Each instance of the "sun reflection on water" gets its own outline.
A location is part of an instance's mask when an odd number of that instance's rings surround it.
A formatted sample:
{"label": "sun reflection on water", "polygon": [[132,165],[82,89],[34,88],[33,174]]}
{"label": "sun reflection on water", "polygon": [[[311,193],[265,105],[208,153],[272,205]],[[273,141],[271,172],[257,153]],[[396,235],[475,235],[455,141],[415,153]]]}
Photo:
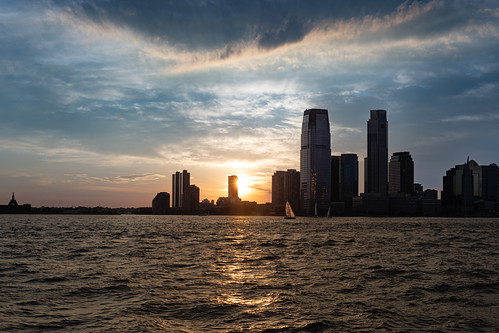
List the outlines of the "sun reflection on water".
{"label": "sun reflection on water", "polygon": [[266,307],[276,302],[279,298],[279,294],[273,293],[268,293],[264,296],[250,299],[241,295],[235,293],[233,294],[224,293],[217,297],[218,303],[233,305],[233,304],[251,306]]}
{"label": "sun reflection on water", "polygon": [[268,260],[269,254],[264,251],[257,239],[255,239],[250,226],[244,223],[244,219],[241,221],[244,225],[238,224],[231,225],[226,232],[225,241],[219,252],[218,258],[218,262],[214,264],[213,269],[218,272],[219,279],[218,284],[222,287],[218,291],[216,298],[217,304],[234,305],[249,307],[245,311],[258,312],[262,312],[267,307],[277,302],[280,298],[280,294],[275,292],[268,292],[267,286],[272,285],[274,276],[276,272],[276,264]]}

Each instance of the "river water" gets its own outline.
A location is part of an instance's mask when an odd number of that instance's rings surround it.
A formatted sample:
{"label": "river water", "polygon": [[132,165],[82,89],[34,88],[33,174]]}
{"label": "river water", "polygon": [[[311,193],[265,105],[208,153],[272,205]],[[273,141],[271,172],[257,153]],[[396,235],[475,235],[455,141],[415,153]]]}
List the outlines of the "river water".
{"label": "river water", "polygon": [[351,332],[387,331],[499,332],[499,219],[409,218],[298,218],[292,221],[274,217],[192,216],[126,216],[0,215],[0,331],[157,332]]}

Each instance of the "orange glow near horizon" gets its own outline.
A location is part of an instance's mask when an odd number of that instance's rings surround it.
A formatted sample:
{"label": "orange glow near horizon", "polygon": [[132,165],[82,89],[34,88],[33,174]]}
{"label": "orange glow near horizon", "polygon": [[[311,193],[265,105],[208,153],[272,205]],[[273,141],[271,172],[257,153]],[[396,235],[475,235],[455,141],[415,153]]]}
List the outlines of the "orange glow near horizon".
{"label": "orange glow near horizon", "polygon": [[250,178],[246,175],[241,173],[238,177],[237,185],[238,189],[238,196],[244,199],[246,195],[247,196],[252,194],[253,190],[250,186],[254,184],[253,183]]}

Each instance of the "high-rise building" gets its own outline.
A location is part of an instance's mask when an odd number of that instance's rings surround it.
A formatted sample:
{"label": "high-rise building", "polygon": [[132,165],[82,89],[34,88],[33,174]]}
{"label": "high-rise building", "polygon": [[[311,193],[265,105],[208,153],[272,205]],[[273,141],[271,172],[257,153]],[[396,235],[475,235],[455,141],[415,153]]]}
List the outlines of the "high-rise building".
{"label": "high-rise building", "polygon": [[358,158],[356,154],[341,154],[340,174],[341,192],[340,201],[351,201],[354,196],[358,196]]}
{"label": "high-rise building", "polygon": [[187,172],[187,170],[183,170],[183,172],[181,173],[177,171],[176,173],[172,175],[172,208],[183,208],[183,196],[185,192],[190,185],[190,173]]}
{"label": "high-rise building", "polygon": [[300,206],[299,207],[300,183],[300,172],[294,169],[289,169],[286,171],[276,171],[272,177],[272,204],[275,206],[283,206],[287,200],[294,209],[298,210]]}
{"label": "high-rise building", "polygon": [[330,128],[328,114],[328,110],[322,109],[309,109],[304,111],[303,121],[302,125],[300,159],[300,195],[301,213],[308,215],[314,214],[316,210],[321,215],[325,214],[330,205],[331,171],[331,147]]}
{"label": "high-rise building", "polygon": [[159,192],[155,197],[152,202],[152,213],[155,214],[164,214],[168,212],[170,205],[170,194],[166,192]]}
{"label": "high-rise building", "polygon": [[198,210],[199,206],[199,202],[200,192],[199,188],[195,185],[189,185],[191,186],[187,187],[184,193],[183,200],[183,210],[192,211],[190,212]]}
{"label": "high-rise building", "polygon": [[386,110],[370,110],[370,118],[367,124],[367,129],[368,133],[367,138],[367,179],[366,183],[367,187],[365,190],[366,193],[376,193],[385,196],[388,194],[388,125],[386,113]]}
{"label": "high-rise building", "polygon": [[409,152],[395,152],[392,156],[389,163],[389,193],[394,194],[398,193],[413,194],[414,192],[414,163],[412,158]]}
{"label": "high-rise building", "polygon": [[[493,206],[489,210],[494,210],[493,203],[499,202],[499,168],[496,164],[484,165],[480,166],[476,161],[468,159],[466,163],[461,165],[457,165],[446,172],[446,174],[443,178],[442,205],[447,213],[461,213],[468,214],[473,212],[475,202],[482,202],[482,206],[489,202]],[[478,204],[479,209],[483,209],[487,210],[485,206],[480,208]]]}
{"label": "high-rise building", "polygon": [[232,198],[238,198],[238,184],[237,186],[238,179],[237,175],[230,175],[232,176],[228,176],[228,195],[229,199]]}
{"label": "high-rise building", "polygon": [[341,156],[338,156],[335,155],[331,156],[331,202],[339,202],[341,197],[341,173],[340,169],[341,163]]}
{"label": "high-rise building", "polygon": [[288,169],[284,176],[284,202],[288,201],[292,207],[299,211],[300,203],[300,172],[294,169]]}
{"label": "high-rise building", "polygon": [[333,202],[350,201],[353,196],[358,196],[358,158],[356,154],[341,154],[341,156],[331,156],[331,201]]}
{"label": "high-rise building", "polygon": [[284,192],[284,183],[285,171],[277,171],[273,174],[272,179],[272,204],[275,206],[285,205]]}

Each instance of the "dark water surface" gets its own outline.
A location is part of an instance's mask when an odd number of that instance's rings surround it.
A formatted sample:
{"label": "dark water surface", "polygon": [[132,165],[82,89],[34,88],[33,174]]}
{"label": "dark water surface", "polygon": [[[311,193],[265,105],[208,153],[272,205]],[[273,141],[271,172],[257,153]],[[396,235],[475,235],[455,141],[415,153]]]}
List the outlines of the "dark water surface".
{"label": "dark water surface", "polygon": [[331,332],[388,331],[499,332],[499,221],[495,219],[386,218],[342,218],[326,219],[298,218],[292,222],[270,217],[126,216],[72,216],[0,215],[0,332],[10,331],[147,332],[241,332]]}

